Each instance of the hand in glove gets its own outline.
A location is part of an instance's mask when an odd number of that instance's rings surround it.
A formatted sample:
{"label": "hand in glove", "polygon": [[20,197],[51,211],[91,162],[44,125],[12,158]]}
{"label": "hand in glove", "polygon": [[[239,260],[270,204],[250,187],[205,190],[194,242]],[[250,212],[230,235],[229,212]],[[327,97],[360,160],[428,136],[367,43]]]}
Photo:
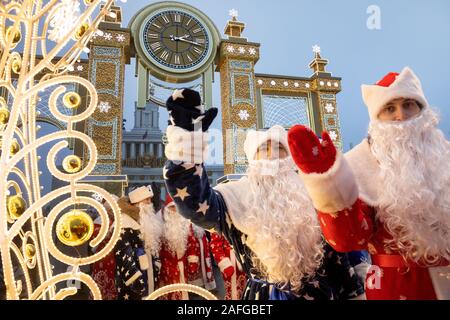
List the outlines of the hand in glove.
{"label": "hand in glove", "polygon": [[201,104],[201,98],[199,92],[189,89],[184,89],[182,90],[176,90],[170,98],[166,101],[166,106],[170,116],[168,124],[180,127],[188,131],[195,131],[201,128],[204,133],[208,130],[218,113],[218,108],[211,108],[205,112],[204,108]]}
{"label": "hand in glove", "polygon": [[332,167],[336,159],[337,151],[328,133],[324,132],[322,133],[323,141],[321,142],[312,130],[302,125],[298,125],[291,128],[288,133],[288,140],[289,146],[293,159],[299,168],[305,173],[325,173]]}

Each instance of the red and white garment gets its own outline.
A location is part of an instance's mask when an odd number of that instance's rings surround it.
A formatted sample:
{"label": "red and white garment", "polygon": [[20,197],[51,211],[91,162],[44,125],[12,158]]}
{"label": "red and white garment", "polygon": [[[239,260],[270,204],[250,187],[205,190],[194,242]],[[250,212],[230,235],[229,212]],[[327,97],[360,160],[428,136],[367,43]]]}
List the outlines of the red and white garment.
{"label": "red and white garment", "polygon": [[190,252],[187,257],[188,263],[192,264],[197,267],[195,271],[189,273],[188,283],[194,285],[205,288],[207,290],[212,290],[216,288],[216,285],[212,268],[212,264],[210,254],[208,240],[205,233],[204,229],[191,224],[191,230],[188,242],[194,241],[195,245],[194,248],[194,252]]}
{"label": "red and white garment", "polygon": [[236,259],[234,252],[227,240],[222,236],[221,236],[216,233],[211,234],[210,246],[212,254],[218,265],[223,277],[226,292],[225,295],[225,300],[240,300],[246,285],[247,277],[240,264]]}

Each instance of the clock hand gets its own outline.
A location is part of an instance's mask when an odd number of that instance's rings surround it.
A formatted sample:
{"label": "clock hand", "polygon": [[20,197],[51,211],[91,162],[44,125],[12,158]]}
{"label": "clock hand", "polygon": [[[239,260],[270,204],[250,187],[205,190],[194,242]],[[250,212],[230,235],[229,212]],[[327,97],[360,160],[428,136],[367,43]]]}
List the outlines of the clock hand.
{"label": "clock hand", "polygon": [[193,41],[187,40],[183,38],[179,38],[178,40],[184,42],[199,46],[200,46],[202,45],[198,43]]}

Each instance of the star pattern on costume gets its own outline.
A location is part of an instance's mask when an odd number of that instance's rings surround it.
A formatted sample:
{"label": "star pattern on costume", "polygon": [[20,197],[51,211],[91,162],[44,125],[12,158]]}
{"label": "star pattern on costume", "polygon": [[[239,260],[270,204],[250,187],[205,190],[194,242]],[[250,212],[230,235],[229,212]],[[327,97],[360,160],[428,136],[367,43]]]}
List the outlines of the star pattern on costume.
{"label": "star pattern on costume", "polygon": [[199,210],[198,208],[197,213],[203,213],[201,214],[206,215],[207,212],[210,207],[208,204],[209,203],[205,200],[204,202],[199,205]]}
{"label": "star pattern on costume", "polygon": [[194,175],[195,176],[197,176],[202,177],[203,173],[203,167],[200,165],[196,165],[195,167],[196,169]]}
{"label": "star pattern on costume", "polygon": [[311,281],[310,284],[311,284],[316,288],[320,288],[320,282],[317,280],[313,280],[315,281]]}
{"label": "star pattern on costume", "polygon": [[192,120],[192,124],[197,124],[202,122],[205,117],[206,116],[202,115],[198,117],[197,118]]}
{"label": "star pattern on costume", "polygon": [[184,89],[177,89],[173,92],[172,97],[173,101],[175,101],[179,98],[184,99],[183,93],[184,91]]}
{"label": "star pattern on costume", "polygon": [[178,193],[174,196],[178,198],[179,198],[183,201],[186,200],[184,199],[190,196],[190,195],[187,190],[189,188],[187,187],[186,187],[182,189],[176,188],[177,192]]}

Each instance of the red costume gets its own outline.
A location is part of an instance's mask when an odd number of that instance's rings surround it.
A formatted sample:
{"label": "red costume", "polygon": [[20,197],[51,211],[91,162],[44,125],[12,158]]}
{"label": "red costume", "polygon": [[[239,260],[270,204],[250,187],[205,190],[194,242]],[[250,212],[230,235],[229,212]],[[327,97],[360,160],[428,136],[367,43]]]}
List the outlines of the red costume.
{"label": "red costume", "polygon": [[[380,220],[380,206],[378,200],[383,193],[386,186],[379,182],[380,165],[371,152],[370,143],[367,139],[344,156],[337,152],[329,135],[324,132],[322,143],[311,130],[302,126],[294,126],[289,133],[289,144],[292,155],[297,165],[302,170],[301,175],[317,209],[323,233],[328,242],[336,250],[342,252],[361,250],[368,250],[371,255],[373,265],[368,272],[366,280],[366,295],[368,299],[413,299],[450,299],[450,272],[448,259],[436,256],[437,263],[431,265],[422,260],[412,261],[403,255],[400,248],[385,245],[394,237],[387,229],[386,224]],[[410,98],[419,102],[424,108],[428,107],[418,80],[410,69],[406,68],[401,74],[389,74],[375,86],[363,86],[363,94],[372,119],[378,115],[380,108],[393,99],[402,98]],[[395,212],[390,214],[395,218]]]}
{"label": "red costume", "polygon": [[225,238],[215,233],[211,234],[210,248],[214,258],[218,265],[223,277],[226,291],[225,300],[240,300],[246,285],[247,280],[246,275],[238,261],[237,261],[233,250]]}

